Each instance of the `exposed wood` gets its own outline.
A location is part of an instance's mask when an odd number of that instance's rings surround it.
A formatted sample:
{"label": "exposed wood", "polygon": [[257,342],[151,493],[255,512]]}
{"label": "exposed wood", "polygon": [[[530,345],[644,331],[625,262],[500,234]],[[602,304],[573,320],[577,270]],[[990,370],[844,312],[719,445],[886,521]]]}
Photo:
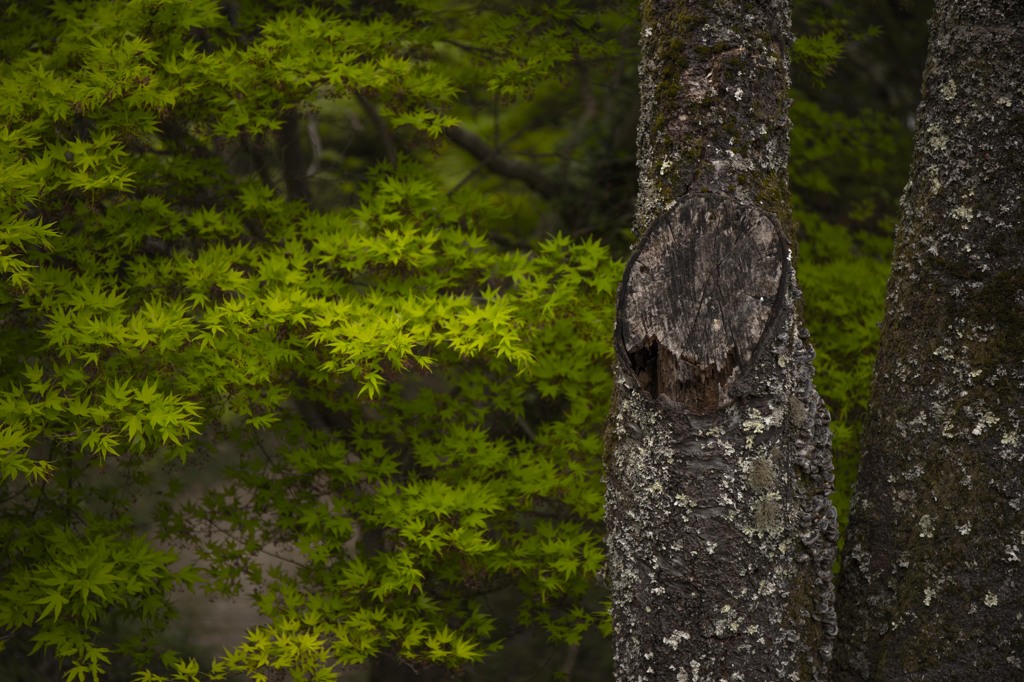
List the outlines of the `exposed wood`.
{"label": "exposed wood", "polygon": [[771,332],[786,289],[789,249],[771,217],[757,209],[726,196],[691,195],[655,223],[636,247],[627,267],[620,290],[617,326],[617,348],[624,362],[637,376],[641,388],[654,397],[665,396],[697,414],[707,414],[735,400],[729,393],[761,346],[764,337]]}

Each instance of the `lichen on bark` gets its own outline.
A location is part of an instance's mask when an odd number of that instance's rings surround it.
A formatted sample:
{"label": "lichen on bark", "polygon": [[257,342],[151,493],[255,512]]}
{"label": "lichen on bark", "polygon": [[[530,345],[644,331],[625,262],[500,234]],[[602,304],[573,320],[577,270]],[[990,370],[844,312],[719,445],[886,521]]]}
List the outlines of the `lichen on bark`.
{"label": "lichen on bark", "polygon": [[934,14],[911,172],[895,237],[894,258],[862,460],[843,559],[840,599],[841,636],[837,650],[836,680],[891,680],[1024,679],[1024,530],[1024,457],[1020,432],[1024,413],[1024,197],[1024,5],[1014,0],[938,0]]}
{"label": "lichen on bark", "polygon": [[822,680],[835,631],[831,577],[836,532],[827,412],[813,386],[813,354],[798,316],[800,295],[792,265],[792,230],[787,191],[789,2],[776,0],[759,3],[645,1],[641,30],[641,115],[637,141],[640,182],[635,230],[640,237],[621,288],[616,333],[616,386],[606,442],[606,513],[618,680],[689,682],[726,679]]}
{"label": "lichen on bark", "polygon": [[702,415],[664,395],[653,398],[630,368],[620,365],[609,428],[607,520],[616,635],[617,680],[729,679],[729,674],[750,675],[747,679],[819,680],[831,650],[835,621],[832,608],[831,573],[836,535],[835,514],[827,496],[832,486],[828,416],[812,385],[811,351],[795,320],[794,298],[787,295],[765,346],[740,373],[733,401]]}
{"label": "lichen on bark", "polygon": [[778,218],[787,238],[792,239],[786,185],[789,143],[788,53],[791,39],[789,0],[773,0],[752,6],[743,2],[670,2],[666,0],[646,0],[642,6],[640,73],[641,102],[638,135],[639,189],[635,224],[639,235],[682,196],[692,192],[723,192],[761,206]]}

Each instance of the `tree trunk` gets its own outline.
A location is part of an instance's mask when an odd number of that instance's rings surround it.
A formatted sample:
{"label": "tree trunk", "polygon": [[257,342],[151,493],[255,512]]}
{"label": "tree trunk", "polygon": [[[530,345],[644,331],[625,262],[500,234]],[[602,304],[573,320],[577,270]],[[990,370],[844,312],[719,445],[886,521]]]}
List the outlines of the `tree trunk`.
{"label": "tree trunk", "polygon": [[822,680],[835,630],[831,580],[836,535],[827,414],[812,384],[812,352],[797,314],[800,296],[792,266],[792,228],[788,205],[788,51],[791,40],[788,0],[759,2],[647,0],[643,5],[641,48],[641,117],[638,137],[640,177],[636,230],[640,237],[621,284],[616,327],[616,387],[609,424],[606,471],[609,568],[612,585],[617,681]]}
{"label": "tree trunk", "polygon": [[1024,204],[1024,7],[1019,0],[939,0],[935,9],[911,174],[899,224],[869,421],[844,556],[840,596],[840,638],[836,666],[839,680],[1019,680],[1024,678],[1024,437]]}

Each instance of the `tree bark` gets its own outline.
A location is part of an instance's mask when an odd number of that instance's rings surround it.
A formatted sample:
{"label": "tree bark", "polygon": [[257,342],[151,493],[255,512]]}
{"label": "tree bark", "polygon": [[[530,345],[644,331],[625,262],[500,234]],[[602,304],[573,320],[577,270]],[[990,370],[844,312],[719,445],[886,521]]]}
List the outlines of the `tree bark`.
{"label": "tree bark", "polygon": [[643,5],[641,48],[641,115],[638,138],[640,176],[635,247],[620,288],[616,327],[616,386],[607,434],[606,501],[617,681],[823,680],[835,630],[831,577],[836,534],[827,412],[812,384],[812,352],[798,315],[800,295],[792,265],[792,228],[788,205],[788,51],[791,40],[789,0],[759,2],[647,0]]}
{"label": "tree bark", "polygon": [[911,174],[896,235],[893,268],[862,461],[843,560],[839,615],[841,632],[836,664],[838,680],[1024,680],[1024,433],[1024,198],[1024,6],[1017,0],[938,0],[934,14]]}

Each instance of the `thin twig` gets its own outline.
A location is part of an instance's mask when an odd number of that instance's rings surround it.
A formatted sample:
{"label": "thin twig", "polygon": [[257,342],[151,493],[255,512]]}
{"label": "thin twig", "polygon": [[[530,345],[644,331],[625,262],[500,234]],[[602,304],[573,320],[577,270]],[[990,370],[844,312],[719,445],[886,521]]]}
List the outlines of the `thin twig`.
{"label": "thin twig", "polygon": [[323,148],[322,139],[319,132],[319,126],[318,115],[314,113],[309,116],[307,120],[307,134],[310,142],[311,152],[311,161],[306,171],[307,178],[316,175],[320,170],[320,164]]}

